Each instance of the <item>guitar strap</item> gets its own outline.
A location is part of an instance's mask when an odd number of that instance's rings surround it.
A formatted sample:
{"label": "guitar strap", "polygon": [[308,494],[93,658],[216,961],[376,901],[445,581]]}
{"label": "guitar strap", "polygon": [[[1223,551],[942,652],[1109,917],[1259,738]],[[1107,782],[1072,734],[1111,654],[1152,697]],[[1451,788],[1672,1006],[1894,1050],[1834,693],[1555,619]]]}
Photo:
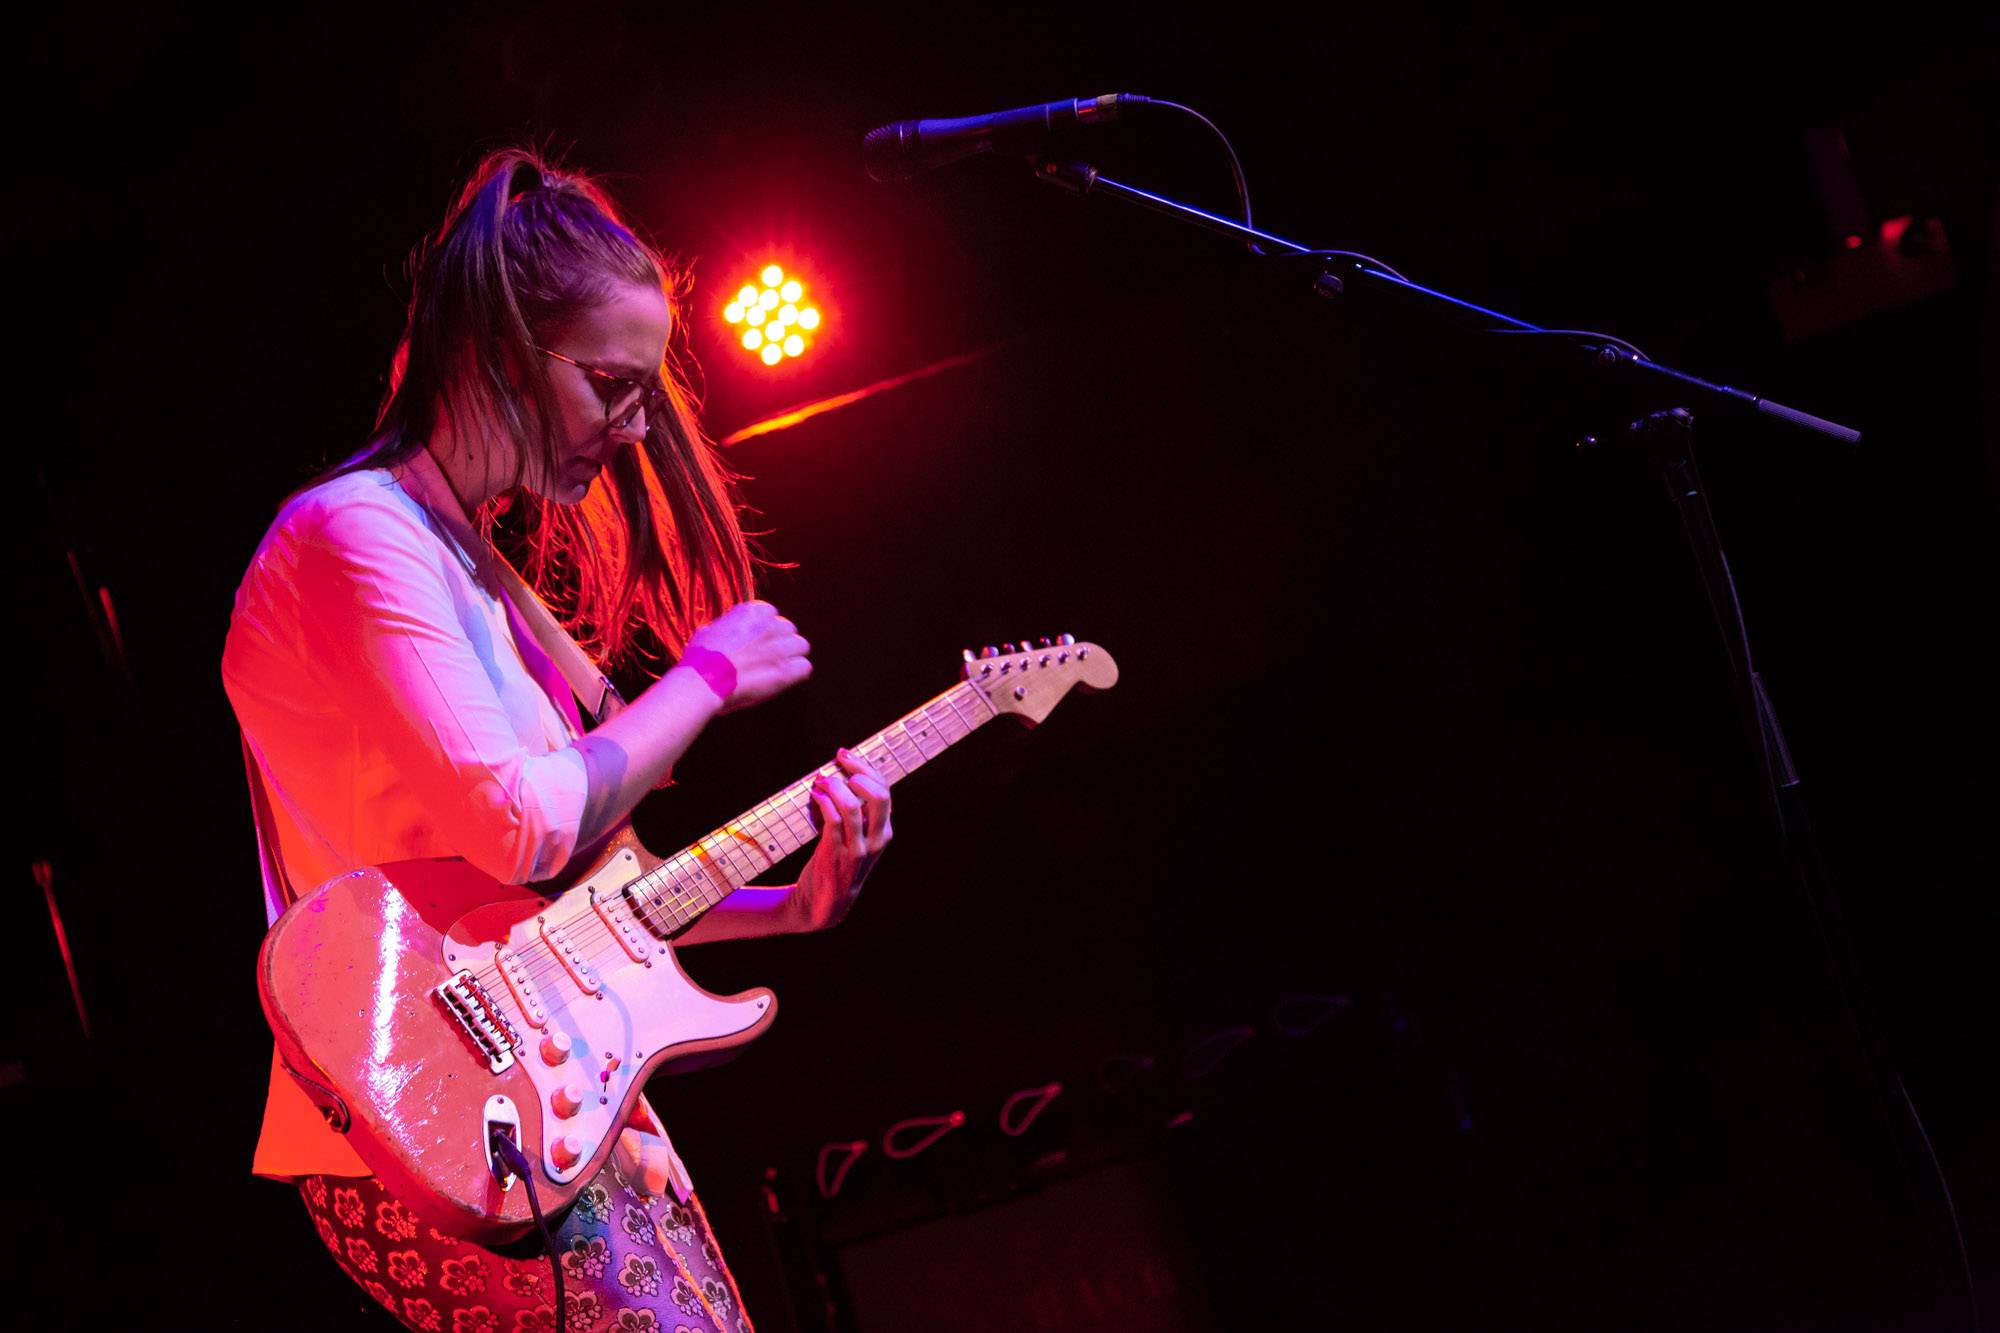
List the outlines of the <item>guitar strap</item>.
{"label": "guitar strap", "polygon": [[264,880],[268,923],[272,925],[297,896],[277,855],[278,846],[274,818],[260,767],[251,751],[246,737],[239,732],[252,806],[259,856]]}
{"label": "guitar strap", "polygon": [[[511,619],[531,637],[563,679],[571,693],[591,712],[593,724],[601,724],[622,711],[628,704],[613,684],[562,626],[548,606],[488,540],[485,553],[514,613]],[[654,785],[657,791],[674,785],[671,770]],[[549,684],[543,687],[553,693]]]}
{"label": "guitar strap", "polygon": [[[626,702],[606,676],[561,625],[553,613],[486,536],[474,532],[466,504],[427,447],[416,451],[393,471],[405,492],[428,514],[439,533],[458,548],[466,561],[497,580],[511,609],[510,621],[529,635],[597,725],[622,711]],[[555,692],[524,650],[522,655],[530,673],[553,696]],[[558,698],[557,705],[575,724],[574,709]]]}
{"label": "guitar strap", "polygon": [[545,655],[551,660],[577,699],[590,713],[594,723],[600,724],[624,709],[626,702],[612,683],[562,626],[544,602],[488,540],[487,554],[493,563],[493,569],[520,620]]}
{"label": "guitar strap", "polygon": [[[261,769],[245,738],[239,732],[253,810],[253,818],[266,897],[267,924],[273,924],[297,896],[279,857],[276,827],[269,796]],[[279,1051],[279,1060],[286,1071],[301,1087],[336,1133],[346,1134],[351,1124],[351,1112],[338,1092],[316,1078],[295,1068]]]}

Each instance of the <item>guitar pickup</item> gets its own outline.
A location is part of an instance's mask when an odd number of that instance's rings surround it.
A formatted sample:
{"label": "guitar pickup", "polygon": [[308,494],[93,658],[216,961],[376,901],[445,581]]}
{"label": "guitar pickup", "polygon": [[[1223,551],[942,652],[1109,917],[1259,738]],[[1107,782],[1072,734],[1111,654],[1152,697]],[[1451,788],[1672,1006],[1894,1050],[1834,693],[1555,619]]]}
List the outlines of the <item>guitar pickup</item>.
{"label": "guitar pickup", "polygon": [[651,932],[636,922],[629,908],[626,893],[599,894],[593,887],[591,894],[592,907],[633,961],[650,965],[648,949],[652,941]]}
{"label": "guitar pickup", "polygon": [[570,939],[563,925],[542,919],[539,928],[542,938],[562,964],[580,990],[587,994],[600,995],[602,983],[595,970]]}
{"label": "guitar pickup", "polygon": [[540,994],[521,959],[514,951],[503,946],[496,950],[495,963],[526,1022],[538,1031],[547,1025],[548,1015]]}

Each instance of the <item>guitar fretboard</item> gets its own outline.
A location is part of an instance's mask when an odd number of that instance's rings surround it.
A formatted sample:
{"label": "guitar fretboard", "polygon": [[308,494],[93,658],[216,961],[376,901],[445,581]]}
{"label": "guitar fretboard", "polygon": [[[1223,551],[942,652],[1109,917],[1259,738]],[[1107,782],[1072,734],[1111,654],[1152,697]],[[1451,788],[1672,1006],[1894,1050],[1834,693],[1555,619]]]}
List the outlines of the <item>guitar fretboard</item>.
{"label": "guitar fretboard", "polygon": [[[735,890],[814,841],[811,790],[816,777],[841,771],[834,764],[814,770],[700,839],[627,887],[654,928],[669,936],[679,933]],[[970,684],[962,681],[852,748],[892,785],[943,753],[997,715],[993,705]]]}

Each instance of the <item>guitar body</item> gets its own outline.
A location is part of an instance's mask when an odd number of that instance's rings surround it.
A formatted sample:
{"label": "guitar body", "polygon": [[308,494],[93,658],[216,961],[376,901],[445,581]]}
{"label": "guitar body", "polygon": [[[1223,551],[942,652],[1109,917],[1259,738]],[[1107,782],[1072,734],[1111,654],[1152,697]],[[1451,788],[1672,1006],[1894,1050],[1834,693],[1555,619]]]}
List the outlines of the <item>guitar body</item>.
{"label": "guitar body", "polygon": [[[515,1180],[503,1187],[488,1160],[489,1126],[509,1125],[528,1160],[539,1165],[536,1184],[545,1213],[564,1207],[607,1158],[647,1077],[663,1068],[683,1071],[714,1062],[763,1032],[776,1014],[775,995],[763,988],[724,998],[698,988],[679,967],[670,945],[623,917],[625,945],[615,933],[623,886],[659,863],[623,828],[574,886],[550,898],[527,887],[502,885],[460,861],[410,861],[353,872],[324,884],[292,905],[267,935],[259,959],[260,996],[283,1058],[312,1098],[346,1122],[349,1142],[389,1189],[441,1230],[491,1244],[518,1235],[533,1224],[526,1190]],[[469,970],[506,1043],[500,1062],[439,990]],[[572,922],[556,945],[545,934],[549,921]],[[562,960],[564,944],[581,960],[582,982]]]}

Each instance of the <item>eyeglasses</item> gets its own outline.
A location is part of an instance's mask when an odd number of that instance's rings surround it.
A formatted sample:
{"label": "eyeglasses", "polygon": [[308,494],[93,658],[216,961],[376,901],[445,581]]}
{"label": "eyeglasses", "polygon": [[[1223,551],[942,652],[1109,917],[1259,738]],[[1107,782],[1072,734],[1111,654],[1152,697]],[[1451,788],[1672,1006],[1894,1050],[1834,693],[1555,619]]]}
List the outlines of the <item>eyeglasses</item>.
{"label": "eyeglasses", "polygon": [[552,358],[578,367],[590,377],[592,387],[604,405],[606,426],[614,428],[626,426],[643,410],[650,420],[665,410],[668,394],[658,377],[645,381],[620,376],[538,345],[537,350]]}

